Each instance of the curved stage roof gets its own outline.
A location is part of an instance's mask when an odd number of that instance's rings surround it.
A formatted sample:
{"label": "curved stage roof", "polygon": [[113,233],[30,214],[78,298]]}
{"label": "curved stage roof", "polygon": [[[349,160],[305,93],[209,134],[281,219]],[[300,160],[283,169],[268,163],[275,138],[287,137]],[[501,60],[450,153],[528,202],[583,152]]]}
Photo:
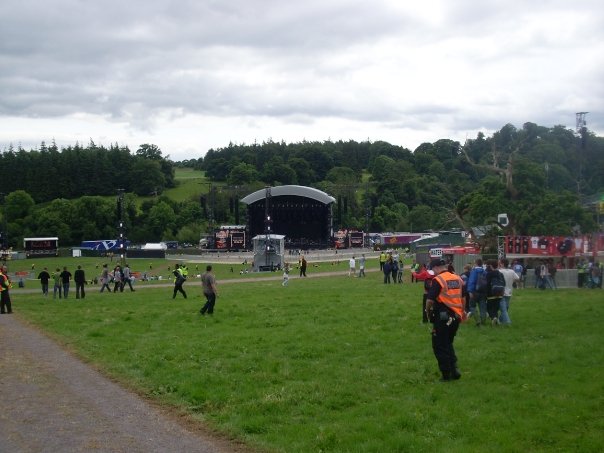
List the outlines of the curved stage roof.
{"label": "curved stage roof", "polygon": [[[284,196],[298,196],[311,198],[325,204],[335,203],[336,199],[322,191],[310,187],[295,185],[283,185],[283,186],[270,187],[271,193],[271,197]],[[258,201],[266,198],[266,189],[261,189],[248,195],[240,200],[242,202],[249,205]]]}

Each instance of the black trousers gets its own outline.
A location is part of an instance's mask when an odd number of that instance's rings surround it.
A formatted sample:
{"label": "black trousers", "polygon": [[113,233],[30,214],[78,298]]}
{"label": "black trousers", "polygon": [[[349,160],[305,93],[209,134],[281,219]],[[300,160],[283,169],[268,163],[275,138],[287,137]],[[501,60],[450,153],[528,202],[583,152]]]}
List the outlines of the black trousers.
{"label": "black trousers", "polygon": [[454,372],[457,367],[457,359],[453,344],[459,325],[459,319],[451,317],[447,314],[442,316],[438,311],[435,315],[436,318],[433,324],[432,337],[432,346],[434,354],[437,360],[440,371],[444,374],[448,374]]}
{"label": "black trousers", "polygon": [[177,292],[180,292],[183,296],[184,298],[188,298],[187,297],[186,293],[183,288],[183,283],[185,282],[176,282],[174,288],[173,294],[173,298],[176,298]]}
{"label": "black trousers", "polygon": [[214,293],[210,294],[205,294],[204,292],[204,294],[206,298],[206,303],[200,311],[201,314],[205,314],[206,312],[209,314],[213,314],[216,299],[216,295]]}
{"label": "black trousers", "polygon": [[12,306],[10,297],[9,292],[9,290],[5,290],[1,292],[0,293],[0,313],[12,313]]}
{"label": "black trousers", "polygon": [[499,311],[501,298],[490,298],[488,299],[487,300],[487,312],[490,319],[493,319],[498,318],[498,313]]}
{"label": "black trousers", "polygon": [[76,282],[75,287],[76,285],[76,299],[83,298],[85,298],[85,288],[84,290],[85,283],[83,282]]}

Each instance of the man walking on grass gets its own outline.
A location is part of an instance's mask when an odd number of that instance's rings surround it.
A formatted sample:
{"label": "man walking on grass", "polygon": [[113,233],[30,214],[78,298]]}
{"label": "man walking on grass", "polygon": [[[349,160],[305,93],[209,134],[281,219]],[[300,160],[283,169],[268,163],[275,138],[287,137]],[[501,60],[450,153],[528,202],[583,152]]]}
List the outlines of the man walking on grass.
{"label": "man walking on grass", "polygon": [[352,256],[349,260],[349,268],[348,277],[353,276],[353,277],[356,276],[356,265],[355,256]]}
{"label": "man walking on grass", "polygon": [[79,264],[77,269],[74,273],[74,278],[76,289],[76,299],[85,298],[85,287],[86,281],[85,272]]}
{"label": "man walking on grass", "polygon": [[173,299],[176,298],[177,293],[180,292],[186,300],[187,296],[183,288],[183,285],[186,280],[183,274],[179,264],[177,263],[173,272],[174,278],[174,282]]}
{"label": "man walking on grass", "polygon": [[212,266],[208,265],[206,268],[206,272],[201,276],[202,289],[203,293],[206,298],[206,302],[200,311],[201,315],[209,314],[213,314],[216,298],[218,294],[215,276],[212,272]]}

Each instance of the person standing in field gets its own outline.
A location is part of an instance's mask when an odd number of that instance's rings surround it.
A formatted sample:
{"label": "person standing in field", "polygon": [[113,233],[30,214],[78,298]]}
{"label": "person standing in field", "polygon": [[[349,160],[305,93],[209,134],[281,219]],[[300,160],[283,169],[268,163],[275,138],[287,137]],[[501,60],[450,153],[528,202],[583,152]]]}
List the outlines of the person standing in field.
{"label": "person standing in field", "polygon": [[186,300],[187,296],[183,288],[183,284],[185,283],[186,279],[179,264],[177,263],[173,272],[174,278],[174,282],[173,299],[175,299],[178,292],[180,292]]}
{"label": "person standing in field", "polygon": [[524,267],[519,260],[516,260],[513,265],[513,269],[516,274],[517,274],[519,278],[517,281],[516,287],[521,289],[524,285],[524,271],[525,271]]}
{"label": "person standing in field", "polygon": [[63,297],[67,300],[68,296],[72,275],[67,269],[67,267],[64,267],[62,272],[60,274],[63,290]]}
{"label": "person standing in field", "polygon": [[487,313],[492,325],[495,326],[500,324],[499,313],[501,305],[501,301],[505,292],[505,278],[498,269],[498,262],[494,259],[489,259],[486,264],[486,269],[487,291],[486,295],[487,303]]}
{"label": "person standing in field", "polygon": [[286,264],[284,268],[283,278],[282,285],[283,286],[285,287],[288,286],[289,280],[289,266]]}
{"label": "person standing in field", "polygon": [[203,316],[207,313],[211,315],[214,311],[215,302],[218,296],[218,292],[217,288],[216,279],[212,271],[212,266],[208,265],[206,268],[206,272],[201,276],[202,289],[203,293],[206,298],[206,304],[201,308],[200,312]]}
{"label": "person standing in field", "polygon": [[79,266],[78,264],[77,269],[74,273],[74,279],[76,287],[76,299],[85,298],[85,286],[86,282],[85,273],[80,264]]}
{"label": "person standing in field", "polygon": [[355,256],[352,256],[349,260],[349,268],[348,277],[353,276],[353,277],[356,276],[356,263]]}
{"label": "person standing in field", "polygon": [[126,263],[122,271],[123,275],[123,282],[122,286],[125,288],[126,284],[129,285],[131,292],[135,291],[132,285],[132,281],[131,270],[128,263]]}
{"label": "person standing in field", "polygon": [[463,290],[462,291],[462,295],[464,299],[465,303],[465,308],[466,312],[470,312],[470,298],[468,290],[468,285],[469,277],[471,273],[472,267],[469,263],[464,266],[464,271],[460,275],[464,284]]}
{"label": "person standing in field", "polygon": [[379,256],[379,259],[380,271],[383,271],[384,266],[387,260],[387,256],[385,252],[383,251],[382,251]]}
{"label": "person standing in field", "polygon": [[448,271],[446,262],[441,257],[430,261],[430,266],[435,275],[427,297],[426,310],[428,317],[433,324],[432,335],[432,348],[442,375],[441,381],[448,381],[460,379],[461,374],[457,366],[457,358],[453,344],[459,325],[465,318],[464,302],[462,294],[463,281],[459,276]]}
{"label": "person standing in field", "polygon": [[39,274],[37,278],[40,280],[43,294],[44,296],[48,296],[50,275],[46,267],[44,267],[44,268]]}
{"label": "person standing in field", "polygon": [[403,276],[404,264],[402,256],[401,256],[398,261],[398,265],[397,282],[401,284],[403,284]]}
{"label": "person standing in field", "polygon": [[384,275],[384,284],[388,284],[390,283],[390,279],[392,268],[392,258],[388,257],[381,267]]}
{"label": "person standing in field", "polygon": [[306,277],[307,263],[304,256],[302,256],[300,262],[300,277]]}
{"label": "person standing in field", "polygon": [[359,277],[365,277],[365,263],[366,261],[365,254],[362,254],[361,258],[359,260]]}
{"label": "person standing in field", "polygon": [[390,260],[391,266],[391,271],[392,283],[395,284],[397,283],[398,274],[399,270],[399,266],[398,259],[394,259],[394,257]]}
{"label": "person standing in field", "polygon": [[499,319],[501,324],[511,324],[511,320],[509,315],[510,303],[515,283],[520,281],[520,278],[515,270],[509,268],[509,260],[505,258],[501,260],[502,268],[499,269],[505,280],[505,289],[504,294],[500,302],[500,317]]}
{"label": "person standing in field", "polygon": [[[470,309],[468,313],[468,317],[474,316],[476,320],[476,324],[480,325],[485,323],[487,317],[486,278],[482,279],[482,274],[485,273],[482,258],[477,258],[474,267],[470,273],[467,284],[467,290],[469,294],[470,303]],[[480,316],[478,319],[478,312]]]}
{"label": "person standing in field", "polygon": [[61,274],[60,268],[56,268],[56,270],[52,275],[53,280],[54,284],[53,293],[53,298],[56,299],[57,297],[57,291],[60,299],[62,298]]}
{"label": "person standing in field", "polygon": [[100,291],[101,293],[103,292],[105,288],[111,293],[111,289],[109,285],[110,279],[110,275],[107,264],[103,264],[103,267],[101,275],[101,282],[102,286]]}
{"label": "person standing in field", "polygon": [[12,314],[12,305],[10,295],[10,289],[12,288],[12,284],[8,275],[8,269],[6,265],[0,266],[0,314]]}
{"label": "person standing in field", "polygon": [[118,290],[123,293],[122,274],[121,267],[118,265],[116,265],[113,271],[113,277],[114,285],[113,292],[117,294]]}

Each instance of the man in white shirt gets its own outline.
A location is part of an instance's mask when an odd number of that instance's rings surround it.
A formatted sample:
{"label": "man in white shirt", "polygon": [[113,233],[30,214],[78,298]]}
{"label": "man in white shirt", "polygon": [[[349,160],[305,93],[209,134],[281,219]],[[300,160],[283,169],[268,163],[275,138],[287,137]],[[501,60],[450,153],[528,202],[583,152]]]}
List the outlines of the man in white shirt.
{"label": "man in white shirt", "polygon": [[348,277],[352,276],[356,276],[356,263],[354,255],[349,261],[349,270]]}
{"label": "man in white shirt", "polygon": [[505,287],[504,294],[500,302],[500,313],[499,320],[501,324],[511,324],[511,320],[509,314],[510,303],[512,295],[514,282],[520,281],[520,278],[514,270],[509,268],[509,260],[505,258],[501,260],[501,265],[498,271],[504,276],[505,282]]}
{"label": "man in white shirt", "polygon": [[514,272],[518,275],[519,279],[516,286],[519,288],[523,287],[523,283],[524,279],[523,277],[524,269],[523,265],[518,261],[515,261],[513,268]]}

